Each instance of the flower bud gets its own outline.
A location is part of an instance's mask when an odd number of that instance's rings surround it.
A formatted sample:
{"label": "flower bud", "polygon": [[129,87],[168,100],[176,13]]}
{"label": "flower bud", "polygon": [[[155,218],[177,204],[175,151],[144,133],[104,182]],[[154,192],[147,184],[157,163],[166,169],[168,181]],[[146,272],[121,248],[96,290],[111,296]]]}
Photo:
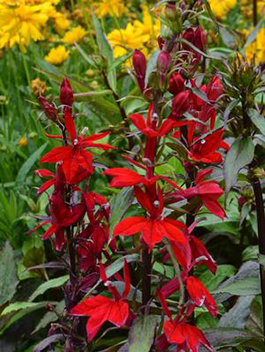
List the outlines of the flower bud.
{"label": "flower bud", "polygon": [[178,15],[176,9],[176,3],[174,2],[168,2],[165,7],[165,15],[168,20],[173,22],[174,21],[175,21]]}
{"label": "flower bud", "polygon": [[206,41],[207,43],[205,31],[199,26],[194,33],[194,44],[199,50],[204,51],[205,49]]}
{"label": "flower bud", "polygon": [[39,96],[38,100],[41,108],[45,114],[47,118],[55,122],[57,121],[58,117],[58,112],[56,108],[51,104],[49,103],[47,99],[46,100],[43,96]]}
{"label": "flower bud", "polygon": [[160,36],[158,36],[157,41],[158,41],[159,49],[162,50],[163,50],[163,47],[165,43],[165,40]]}
{"label": "flower bud", "polygon": [[175,96],[179,93],[183,91],[185,87],[185,82],[181,74],[177,73],[178,72],[173,72],[173,73],[170,78],[169,87],[169,92]]}
{"label": "flower bud", "polygon": [[60,101],[62,105],[66,105],[67,106],[72,107],[74,98],[73,96],[73,92],[69,80],[66,78],[65,77],[61,85],[60,90]]}
{"label": "flower bud", "polygon": [[184,91],[175,96],[172,102],[172,112],[170,116],[170,118],[176,119],[177,118],[181,117],[190,107],[191,102],[190,97],[190,92],[188,91]]}
{"label": "flower bud", "polygon": [[145,56],[142,52],[136,49],[134,52],[133,57],[133,64],[135,72],[136,77],[138,82],[138,84],[142,92],[144,91],[145,87],[145,77],[147,64]]}
{"label": "flower bud", "polygon": [[158,57],[157,62],[157,66],[159,77],[159,82],[160,88],[164,89],[163,88],[167,75],[168,70],[170,66],[171,60],[171,58],[169,52],[165,51],[161,51]]}

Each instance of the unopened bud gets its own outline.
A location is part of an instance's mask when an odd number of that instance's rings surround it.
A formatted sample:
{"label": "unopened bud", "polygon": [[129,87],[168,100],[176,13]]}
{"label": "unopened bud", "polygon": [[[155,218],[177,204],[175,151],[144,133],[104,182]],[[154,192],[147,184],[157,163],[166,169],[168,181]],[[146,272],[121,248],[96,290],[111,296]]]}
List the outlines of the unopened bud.
{"label": "unopened bud", "polygon": [[184,114],[189,108],[190,106],[190,95],[189,91],[184,91],[175,96],[172,102],[172,109],[171,118],[177,118]]}
{"label": "unopened bud", "polygon": [[181,74],[177,73],[178,72],[173,72],[173,73],[170,78],[169,87],[169,92],[175,96],[184,90],[185,86],[185,82]]}
{"label": "unopened bud", "polygon": [[157,62],[157,66],[159,77],[159,82],[160,88],[162,88],[163,89],[167,74],[169,67],[170,67],[171,59],[169,52],[165,51],[161,51],[158,57]]}
{"label": "unopened bud", "polygon": [[165,7],[165,15],[168,20],[173,22],[174,21],[175,21],[177,16],[178,16],[176,9],[176,3],[174,2],[168,2]]}
{"label": "unopened bud", "polygon": [[163,50],[163,47],[165,43],[165,40],[160,36],[159,35],[157,39],[160,50]]}
{"label": "unopened bud", "polygon": [[49,103],[47,99],[46,100],[43,96],[39,96],[38,100],[41,108],[45,114],[47,118],[55,122],[57,121],[58,117],[58,112],[56,108],[51,104]]}
{"label": "unopened bud", "polygon": [[142,92],[144,91],[145,87],[145,76],[146,72],[147,64],[145,56],[141,51],[137,50],[136,49],[133,55],[133,65],[138,84]]}
{"label": "unopened bud", "polygon": [[70,81],[66,78],[65,77],[61,85],[60,90],[60,100],[61,104],[67,106],[72,107],[74,99],[73,94],[73,93],[70,82],[68,82]]}

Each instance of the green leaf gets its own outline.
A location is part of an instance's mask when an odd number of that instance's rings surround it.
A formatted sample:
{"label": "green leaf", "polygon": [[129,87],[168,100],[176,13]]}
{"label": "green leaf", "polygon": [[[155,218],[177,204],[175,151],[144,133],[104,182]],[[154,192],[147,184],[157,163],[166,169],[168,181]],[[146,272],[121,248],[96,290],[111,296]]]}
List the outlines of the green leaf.
{"label": "green leaf", "polygon": [[243,279],[232,283],[226,286],[223,286],[211,292],[214,294],[221,293],[228,293],[232,295],[243,296],[247,296],[256,295],[261,293],[260,281],[259,278],[255,277],[250,277]]}
{"label": "green leaf", "polygon": [[85,52],[77,43],[74,43],[75,46],[79,52],[87,62],[90,65],[94,68],[97,68],[97,66],[93,59],[88,55]]}
{"label": "green leaf", "polygon": [[18,173],[17,177],[16,178],[16,183],[21,186],[24,182],[27,175],[36,162],[37,162],[45,149],[48,143],[45,143],[32,154],[28,159],[22,166]]}
{"label": "green leaf", "polygon": [[259,262],[262,266],[265,266],[265,255],[263,254],[258,254],[258,258]]}
{"label": "green leaf", "polygon": [[12,248],[8,242],[6,242],[4,247],[0,254],[0,305],[2,305],[6,302],[10,300],[12,298],[16,291],[16,287],[18,283],[18,280],[16,274],[16,266],[13,249]]}
{"label": "green leaf", "polygon": [[157,325],[158,317],[150,315],[143,315],[145,316],[138,317],[130,329],[128,341],[129,341],[128,352],[149,352],[154,342],[155,330]]}
{"label": "green leaf", "polygon": [[160,52],[159,50],[155,50],[151,55],[148,61],[146,72],[145,80],[145,84],[147,87],[149,79],[149,78],[151,74],[155,68],[157,64],[157,59]]}
{"label": "green leaf", "polygon": [[131,205],[134,199],[134,192],[132,187],[128,187],[123,189],[117,194],[113,195],[110,201],[111,216],[110,219],[110,234],[112,234],[114,228],[120,221],[126,213],[128,209]]}
{"label": "green leaf", "polygon": [[258,111],[254,109],[250,109],[248,112],[249,115],[253,124],[257,127],[262,134],[265,135],[265,117],[258,113]]}
{"label": "green leaf", "polygon": [[215,347],[237,346],[239,345],[244,341],[246,341],[252,338],[253,338],[253,334],[244,330],[240,329],[230,328],[225,328],[219,327],[217,326],[216,328],[208,329],[207,328],[204,332],[207,338],[211,344]]}
{"label": "green leaf", "polygon": [[109,278],[111,277],[120,270],[124,267],[124,262],[126,259],[127,263],[138,261],[140,260],[140,255],[138,254],[131,254],[122,257],[118,259],[113,263],[106,268],[106,274],[107,278]]}
{"label": "green leaf", "polygon": [[[43,328],[44,328],[52,322],[54,322],[58,320],[58,315],[54,312],[47,312],[42,318],[39,322],[36,327],[32,333],[33,334]],[[63,300],[57,304],[55,308],[57,313],[60,314],[62,314],[65,307],[65,301]]]}
{"label": "green leaf", "polygon": [[109,63],[112,63],[113,61],[113,52],[111,47],[107,39],[105,34],[102,30],[101,25],[93,11],[92,12],[92,19],[93,25],[95,29],[96,35],[97,44],[101,55],[102,55],[103,58],[107,59]]}
{"label": "green leaf", "polygon": [[194,88],[191,88],[191,91],[198,97],[204,101],[208,103],[209,103],[209,100],[204,92],[200,89],[196,87],[192,87]]}
{"label": "green leaf", "polygon": [[217,268],[216,274],[212,274],[209,270],[205,271],[201,276],[200,274],[200,281],[201,281],[206,285],[208,290],[212,292],[215,288],[216,289],[219,284],[224,281],[227,277],[231,277],[235,274],[236,270],[235,266],[223,264],[222,265],[218,265]]}
{"label": "green leaf", "polygon": [[43,302],[16,302],[9,305],[3,310],[0,316],[3,316],[8,314],[12,312],[16,312],[20,310],[37,309],[44,307],[48,304],[46,303],[52,303],[50,302],[47,301]]}
{"label": "green leaf", "polygon": [[263,20],[261,19],[258,23],[254,30],[252,31],[248,37],[246,42],[245,44],[245,48],[255,40],[260,29],[262,28],[263,24]]}
{"label": "green leaf", "polygon": [[30,295],[29,302],[35,301],[34,300],[40,295],[41,295],[51,288],[55,288],[60,287],[65,284],[68,280],[69,279],[69,275],[65,275],[63,276],[58,278],[52,279],[42,284],[36,289],[31,296]]}
{"label": "green leaf", "polygon": [[224,118],[223,116],[224,121],[224,125],[226,128],[226,126],[228,119],[229,116],[232,111],[238,104],[240,100],[238,99],[234,99],[236,100],[232,100],[227,106],[224,112]]}
{"label": "green leaf", "polygon": [[224,170],[226,185],[226,193],[228,193],[232,186],[236,183],[239,170],[245,166],[252,162],[254,155],[254,151],[255,147],[251,138],[252,137],[238,137],[234,142],[230,148],[225,159]]}

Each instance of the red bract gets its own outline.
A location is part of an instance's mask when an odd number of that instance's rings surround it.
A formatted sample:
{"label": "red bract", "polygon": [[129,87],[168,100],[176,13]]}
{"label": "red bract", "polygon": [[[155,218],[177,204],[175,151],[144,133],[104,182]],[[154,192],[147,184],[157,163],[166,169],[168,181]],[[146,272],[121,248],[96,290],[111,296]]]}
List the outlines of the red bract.
{"label": "red bract", "polygon": [[207,340],[202,331],[194,326],[189,325],[181,323],[177,323],[171,320],[164,323],[164,331],[167,338],[170,343],[176,343],[177,347],[176,351],[185,351],[198,352],[201,345],[210,351],[212,351],[210,344]]}
{"label": "red bract", "polygon": [[148,214],[146,218],[142,217],[131,217],[123,219],[115,228],[113,234],[115,236],[121,235],[126,236],[130,236],[139,232],[141,232],[143,240],[149,247],[150,251],[153,249],[154,245],[160,242],[165,237],[173,241],[179,246],[184,247],[187,245],[187,240],[183,232],[184,232],[186,228],[184,224],[176,220],[162,217],[163,205],[163,199],[161,194],[159,191],[159,199],[152,204],[151,203],[146,193],[136,186],[136,196],[140,204],[147,210]]}
{"label": "red bract", "polygon": [[41,158],[40,163],[53,163],[62,162],[62,168],[65,174],[66,182],[70,184],[74,184],[80,182],[85,178],[89,176],[93,172],[92,159],[92,154],[85,150],[87,148],[99,148],[104,150],[117,149],[107,144],[95,143],[93,142],[103,138],[109,135],[109,132],[92,135],[88,137],[84,137],[83,134],[77,136],[76,130],[73,119],[69,111],[65,110],[64,114],[65,118],[65,126],[69,134],[71,142],[71,145],[67,146],[56,147],[49,152]]}
{"label": "red bract", "polygon": [[91,297],[86,299],[72,309],[71,312],[72,315],[83,316],[89,316],[90,318],[87,323],[87,329],[88,341],[92,341],[104,322],[108,321],[118,327],[121,327],[125,325],[130,313],[128,303],[124,301],[128,294],[130,289],[130,284],[129,273],[126,260],[125,262],[124,269],[125,288],[122,296],[120,296],[117,290],[107,279],[106,275],[102,266],[100,267],[101,277],[103,281],[107,286],[109,290],[115,299],[111,299],[107,297],[99,296]]}
{"label": "red bract", "polygon": [[186,279],[187,290],[191,299],[193,300],[196,305],[200,307],[204,305],[206,306],[206,307],[213,316],[217,316],[217,307],[215,302],[213,298],[209,292],[201,282],[196,278],[192,276],[191,276]]}

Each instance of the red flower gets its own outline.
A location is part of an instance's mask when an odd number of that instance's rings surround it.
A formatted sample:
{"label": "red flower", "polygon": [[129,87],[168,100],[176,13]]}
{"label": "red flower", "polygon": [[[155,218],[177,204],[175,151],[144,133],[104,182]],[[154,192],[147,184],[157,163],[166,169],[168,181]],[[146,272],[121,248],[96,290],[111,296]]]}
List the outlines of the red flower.
{"label": "red flower", "polygon": [[217,307],[215,301],[209,292],[205,287],[197,278],[191,276],[186,279],[187,290],[191,299],[193,300],[196,305],[200,307],[204,305],[206,306],[206,307],[213,316],[217,316]]}
{"label": "red flower", "polygon": [[161,242],[164,237],[168,238],[178,244],[179,246],[184,247],[187,245],[187,240],[183,233],[186,227],[183,223],[169,218],[162,218],[163,204],[163,199],[160,189],[158,192],[158,199],[152,205],[146,193],[142,191],[139,187],[135,187],[135,194],[139,202],[147,211],[148,215],[146,218],[142,217],[132,217],[126,218],[119,223],[114,229],[113,236],[121,235],[128,236],[141,232],[144,241],[149,247],[150,251],[152,250],[155,244]]}
{"label": "red flower", "polygon": [[196,186],[188,188],[188,189],[178,193],[185,198],[192,198],[198,196],[204,204],[209,211],[213,214],[223,219],[224,219],[226,215],[223,209],[220,205],[217,200],[223,195],[224,191],[220,187],[217,182],[213,180],[209,181],[205,181],[205,176],[206,176],[212,173],[212,169],[208,170],[204,170],[199,172],[196,178]]}
{"label": "red flower", "polygon": [[168,134],[174,127],[178,127],[179,123],[176,122],[171,119],[164,119],[160,127],[154,129],[151,125],[151,117],[153,110],[153,104],[150,104],[146,121],[142,115],[137,113],[131,114],[130,117],[131,120],[138,130],[148,137],[161,137]]}
{"label": "red flower", "polygon": [[107,281],[107,278],[102,265],[101,265],[100,269],[101,277],[103,281],[107,286],[109,290],[115,299],[111,299],[107,297],[100,296],[91,297],[86,299],[73,308],[72,307],[71,313],[72,315],[81,316],[91,316],[87,323],[87,329],[88,341],[92,341],[95,336],[103,324],[107,321],[119,327],[125,326],[130,312],[128,303],[123,300],[127,297],[130,290],[130,282],[128,266],[125,260],[124,270],[125,288],[122,296],[120,296],[116,288],[111,286],[111,282]]}
{"label": "red flower", "polygon": [[221,154],[215,151],[219,148],[224,147],[228,147],[224,144],[223,139],[223,134],[224,130],[223,129],[219,129],[219,130],[209,134],[204,138],[197,139],[191,146],[190,148],[189,155],[190,159],[191,159],[197,162],[210,163],[221,163],[223,159]]}
{"label": "red flower", "polygon": [[189,325],[181,323],[178,323],[172,320],[164,322],[164,331],[167,338],[170,343],[177,343],[177,351],[184,351],[188,350],[192,352],[198,352],[201,344],[210,351],[212,351],[210,344],[207,340],[203,333],[199,329],[194,326]]}
{"label": "red flower", "polygon": [[77,136],[76,130],[73,119],[68,109],[64,113],[65,121],[65,127],[69,134],[71,142],[71,145],[56,147],[49,152],[41,158],[40,163],[53,163],[62,162],[62,168],[65,174],[66,182],[70,184],[74,184],[80,182],[89,175],[93,172],[92,161],[92,154],[88,152],[85,148],[99,148],[104,150],[113,149],[117,149],[107,144],[94,143],[94,141],[101,139],[109,135],[109,132],[93,135],[85,138],[81,133],[81,136]]}
{"label": "red flower", "polygon": [[[172,111],[170,115],[169,114],[169,119],[179,119],[184,113],[188,111],[191,106],[191,102],[190,93],[189,91],[182,91],[175,96],[172,101]],[[182,123],[185,124],[189,124],[186,122]]]}
{"label": "red flower", "polygon": [[40,177],[50,177],[50,179],[44,183],[41,187],[39,187],[37,191],[37,195],[40,195],[47,190],[53,185],[55,184],[56,180],[56,175],[50,171],[45,169],[41,169],[39,170],[35,170],[35,174]]}
{"label": "red flower", "polygon": [[[198,264],[204,263],[213,274],[215,274],[216,273],[217,265],[216,263],[209,253],[206,249],[202,242],[196,237],[194,236],[190,236],[190,242],[189,242],[191,249],[192,255],[192,259],[196,261],[197,265]],[[198,258],[202,258],[199,260],[198,262]]]}

